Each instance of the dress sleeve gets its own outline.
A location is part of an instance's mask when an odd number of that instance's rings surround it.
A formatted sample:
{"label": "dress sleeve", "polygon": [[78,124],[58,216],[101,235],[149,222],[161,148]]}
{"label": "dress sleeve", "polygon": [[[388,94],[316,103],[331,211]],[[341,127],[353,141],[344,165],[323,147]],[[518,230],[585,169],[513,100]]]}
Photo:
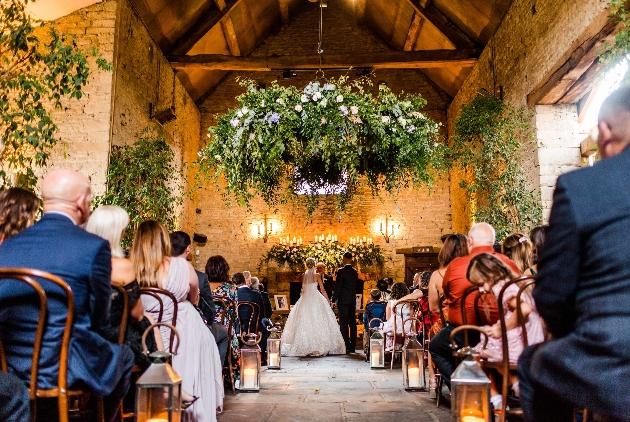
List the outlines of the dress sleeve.
{"label": "dress sleeve", "polygon": [[517,296],[519,289],[519,285],[517,284],[512,284],[506,288],[505,292],[504,292],[502,305],[504,310],[507,312],[509,309],[509,302]]}

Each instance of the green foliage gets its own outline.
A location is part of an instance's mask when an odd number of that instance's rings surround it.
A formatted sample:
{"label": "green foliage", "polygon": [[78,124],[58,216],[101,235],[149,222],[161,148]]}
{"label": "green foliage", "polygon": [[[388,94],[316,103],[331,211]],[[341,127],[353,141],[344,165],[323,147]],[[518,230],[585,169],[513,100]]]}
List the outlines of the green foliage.
{"label": "green foliage", "polygon": [[[101,205],[117,205],[123,208],[130,214],[130,226],[134,229],[142,222],[151,219],[162,222],[170,232],[175,229],[177,207],[181,204],[183,200],[176,186],[182,175],[172,164],[175,156],[172,150],[167,144],[163,132],[152,127],[148,127],[143,130],[140,138],[132,146],[112,146],[107,176],[108,189],[106,194],[94,200],[95,207]],[[131,245],[135,230],[127,230],[122,242],[125,247]]]}
{"label": "green foliage", "polygon": [[312,257],[318,262],[324,263],[328,269],[333,270],[342,266],[343,254],[347,251],[352,252],[356,262],[362,267],[373,265],[383,266],[385,259],[380,246],[372,244],[346,244],[338,242],[326,243],[322,242],[299,246],[278,245],[274,245],[261,260],[259,268],[265,263],[272,261],[276,262],[280,267],[287,263],[293,271],[305,271],[304,265],[307,258]]}
{"label": "green foliage", "polygon": [[612,66],[627,56],[630,52],[630,5],[627,0],[610,0],[609,4],[611,11],[611,16],[616,22],[622,24],[615,36],[613,44],[607,42],[604,46],[604,51],[600,56],[600,61],[608,66]]}
{"label": "green foliage", "polygon": [[442,144],[437,143],[438,125],[418,111],[427,103],[420,95],[407,95],[402,100],[385,87],[374,97],[364,90],[365,80],[349,82],[344,78],[321,85],[317,82],[309,83],[302,92],[294,87],[281,87],[275,82],[265,89],[258,89],[253,80],[239,81],[248,90],[237,98],[240,106],[218,117],[218,125],[208,129],[210,142],[200,153],[199,165],[202,174],[225,177],[227,194],[235,197],[239,205],[247,206],[257,194],[270,206],[299,199],[295,191],[309,185],[311,189],[303,198],[309,216],[318,205],[317,188],[331,194],[334,185],[345,184],[346,191],[338,196],[337,208],[342,211],[361,185],[367,185],[374,196],[383,190],[391,194],[408,185],[430,185],[442,163]]}
{"label": "green foliage", "polygon": [[[60,32],[51,24],[33,21],[25,10],[25,5],[28,0],[0,0],[0,139],[4,146],[0,146],[0,187],[11,183],[7,170],[17,173],[17,185],[32,188],[37,184],[37,178],[33,170],[33,166],[41,167],[46,165],[50,150],[57,143],[54,135],[57,129],[48,109],[49,105],[61,110],[65,99],[81,99],[89,74],[89,67],[85,54],[79,51],[70,37]],[[49,27],[46,39],[41,39],[35,34],[36,26],[40,23]],[[108,63],[101,59],[99,66],[104,66]],[[95,56],[99,53],[94,48],[91,53]]]}
{"label": "green foliage", "polygon": [[478,96],[470,102],[462,106],[461,111],[455,122],[455,134],[451,139],[452,143],[447,154],[449,164],[463,169],[466,175],[460,186],[465,189],[471,205],[471,220],[476,221],[485,221],[495,228],[498,241],[517,231],[527,233],[532,227],[540,224],[542,217],[542,209],[534,194],[527,187],[527,182],[521,163],[521,139],[531,139],[531,128],[527,109],[523,108],[517,110],[495,97]]}

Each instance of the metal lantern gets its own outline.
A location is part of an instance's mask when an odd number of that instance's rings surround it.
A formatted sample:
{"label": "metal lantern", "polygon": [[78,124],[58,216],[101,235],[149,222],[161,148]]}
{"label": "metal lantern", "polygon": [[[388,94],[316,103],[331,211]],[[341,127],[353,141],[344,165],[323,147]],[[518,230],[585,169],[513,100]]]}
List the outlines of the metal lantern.
{"label": "metal lantern", "polygon": [[258,344],[262,337],[252,333],[245,335],[245,339],[241,338],[244,344],[240,349],[241,357],[241,377],[239,387],[240,392],[258,392],[260,388],[261,358],[261,350]]}
{"label": "metal lantern", "polygon": [[270,330],[270,334],[267,343],[268,369],[281,369],[281,335],[280,324],[278,323]]}
{"label": "metal lantern", "polygon": [[381,332],[377,328],[370,338],[370,368],[372,369],[385,367],[385,341]]}
{"label": "metal lantern", "polygon": [[408,336],[402,350],[402,362],[403,382],[405,390],[410,391],[424,391],[426,388],[426,377],[424,373],[424,348],[417,342],[417,333],[413,332],[408,335]]}
{"label": "metal lantern", "polygon": [[[154,361],[136,382],[136,422],[179,422],[181,418],[181,378],[173,369],[169,363],[172,354],[162,351],[155,351],[148,356]],[[179,346],[179,335],[172,325],[165,323],[156,323],[147,328],[142,338],[144,353],[148,354],[145,341],[148,333],[155,327],[161,325],[168,326],[176,333]]]}

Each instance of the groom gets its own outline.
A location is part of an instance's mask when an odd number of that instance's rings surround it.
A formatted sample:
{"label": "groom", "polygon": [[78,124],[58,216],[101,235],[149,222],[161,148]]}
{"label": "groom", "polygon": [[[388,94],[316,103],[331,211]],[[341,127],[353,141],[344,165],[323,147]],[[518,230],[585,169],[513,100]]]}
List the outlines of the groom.
{"label": "groom", "polygon": [[[336,283],[332,300],[337,305],[340,329],[343,338],[346,345],[346,354],[355,353],[357,330],[355,321],[356,293],[356,287],[358,280],[358,273],[351,265],[353,258],[352,252],[345,252],[343,256],[343,261],[344,267],[337,271],[336,279]],[[350,336],[348,336],[348,330],[350,330]]]}

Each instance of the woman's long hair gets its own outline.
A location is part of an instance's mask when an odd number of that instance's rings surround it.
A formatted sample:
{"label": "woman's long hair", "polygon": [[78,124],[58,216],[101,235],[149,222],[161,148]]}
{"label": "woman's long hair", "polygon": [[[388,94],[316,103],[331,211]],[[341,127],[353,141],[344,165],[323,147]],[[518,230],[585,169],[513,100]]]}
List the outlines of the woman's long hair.
{"label": "woman's long hair", "polygon": [[441,268],[443,268],[448,266],[453,259],[468,255],[468,248],[467,237],[462,234],[456,233],[450,235],[444,242],[444,244],[438,256],[438,260]]}
{"label": "woman's long hair", "polygon": [[[482,286],[485,281],[491,287],[504,280],[510,280],[518,276],[511,268],[500,259],[494,255],[489,253],[481,253],[472,258],[468,267],[466,275],[467,279],[475,286]],[[487,302],[483,299],[484,311],[488,320],[491,315]]]}
{"label": "woman's long hair", "polygon": [[533,264],[538,264],[541,255],[543,250],[546,238],[546,234],[549,226],[547,225],[541,225],[533,228],[530,233],[530,239],[533,244],[532,261]]}
{"label": "woman's long hair", "polygon": [[105,205],[97,208],[90,216],[85,228],[89,232],[101,237],[109,242],[112,256],[119,258],[124,258],[125,254],[120,244],[123,232],[129,223],[129,217],[127,212],[121,207],[114,205]]}
{"label": "woman's long hair", "polygon": [[161,280],[163,276],[161,273],[163,268],[164,258],[170,257],[171,247],[169,235],[164,226],[159,222],[152,220],[148,220],[139,225],[135,235],[131,253],[131,259],[136,275],[136,279],[141,286],[146,287],[157,287],[162,288]]}
{"label": "woman's long hair", "polygon": [[27,228],[33,224],[39,207],[39,200],[36,195],[29,191],[17,187],[13,187],[0,192],[0,242],[3,241]]}
{"label": "woman's long hair", "polygon": [[515,233],[507,237],[506,237],[502,245],[502,252],[516,263],[522,275],[532,264],[532,245],[528,238],[523,233]]}
{"label": "woman's long hair", "polygon": [[390,296],[390,300],[396,300],[400,299],[408,294],[409,294],[409,290],[404,282],[397,282],[392,285]]}
{"label": "woman's long hair", "polygon": [[212,256],[208,259],[205,267],[205,271],[208,278],[209,282],[219,282],[224,283],[231,284],[231,281],[229,273],[230,269],[229,265],[225,258],[219,255],[215,255],[217,256]]}

